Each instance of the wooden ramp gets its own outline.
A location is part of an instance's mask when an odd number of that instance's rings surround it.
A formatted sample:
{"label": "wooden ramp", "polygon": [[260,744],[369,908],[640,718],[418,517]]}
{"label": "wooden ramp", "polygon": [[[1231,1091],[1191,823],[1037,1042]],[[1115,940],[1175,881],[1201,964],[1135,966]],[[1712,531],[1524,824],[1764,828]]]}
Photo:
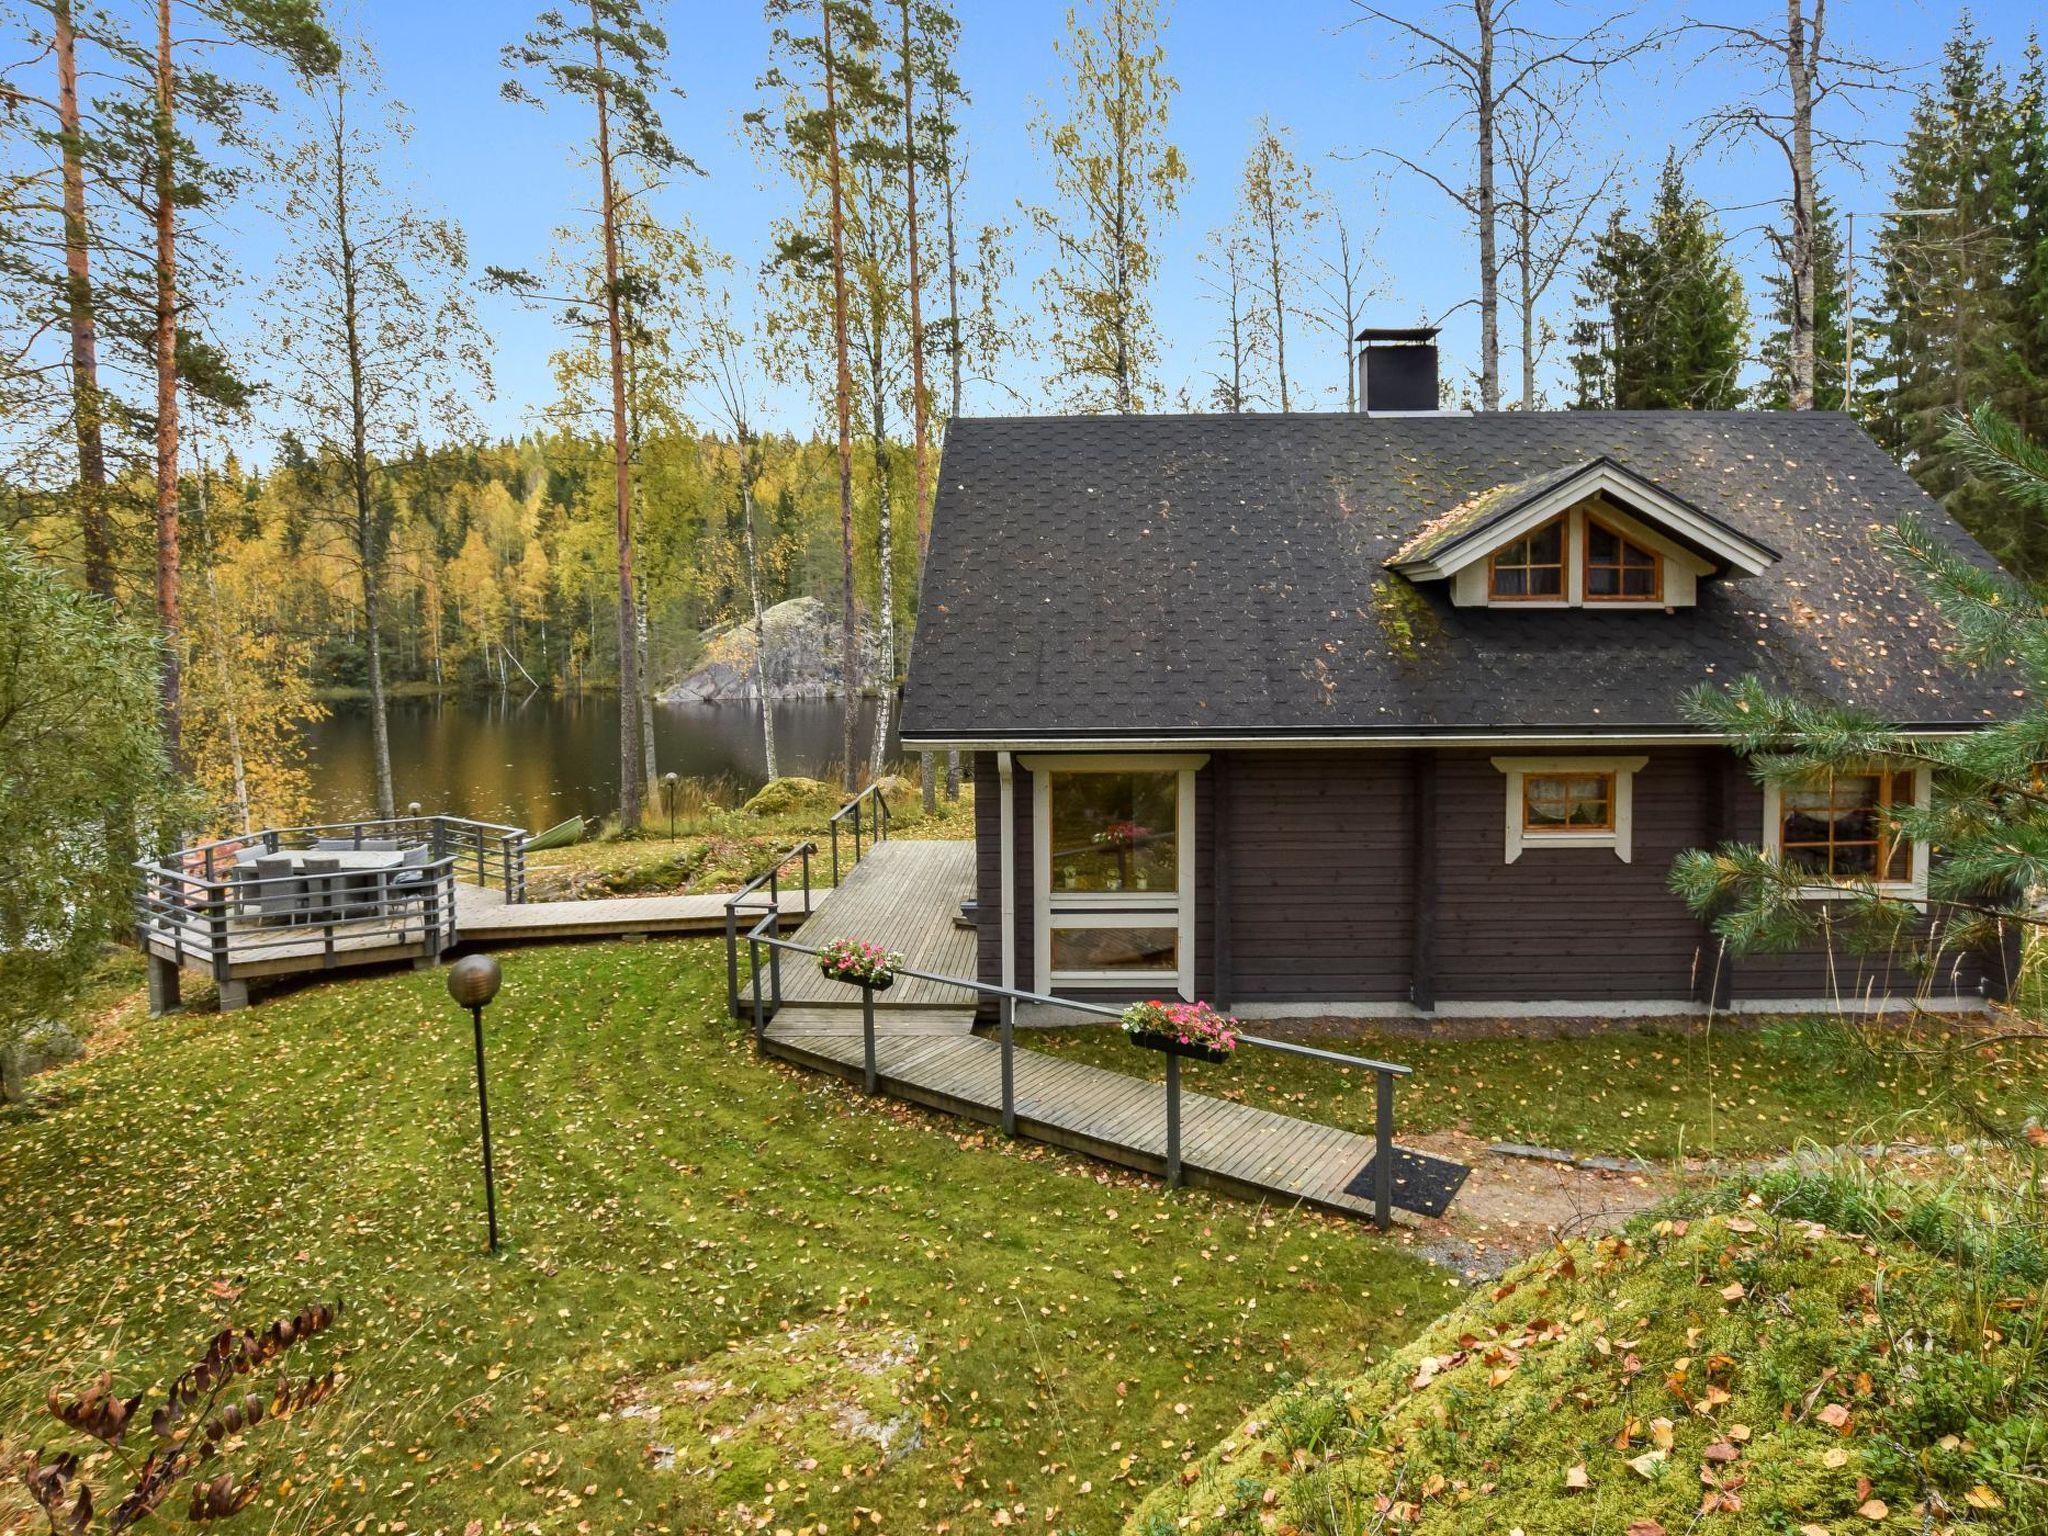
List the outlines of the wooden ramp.
{"label": "wooden ramp", "polygon": [[[1373,1203],[1344,1189],[1374,1156],[1375,1143],[1366,1136],[1186,1091],[1182,1096],[1181,1155],[1185,1182],[1256,1200],[1303,1204],[1370,1220]],[[953,976],[975,975],[975,934],[954,924],[960,901],[973,891],[972,844],[891,840],[876,847],[834,892],[820,892],[818,906],[794,938],[813,947],[838,937],[857,937],[901,951],[910,967]],[[967,988],[905,978],[876,1000],[877,1091],[926,1107],[990,1124],[1001,1123],[1001,1044],[974,1031],[975,997]],[[1017,1133],[1157,1176],[1166,1172],[1166,1087],[1150,1081],[1019,1046],[1012,1051]],[[859,989],[825,980],[806,956],[783,955],[783,1004],[769,1023],[762,1048],[776,1057],[859,1082],[864,1076],[864,1040]]]}

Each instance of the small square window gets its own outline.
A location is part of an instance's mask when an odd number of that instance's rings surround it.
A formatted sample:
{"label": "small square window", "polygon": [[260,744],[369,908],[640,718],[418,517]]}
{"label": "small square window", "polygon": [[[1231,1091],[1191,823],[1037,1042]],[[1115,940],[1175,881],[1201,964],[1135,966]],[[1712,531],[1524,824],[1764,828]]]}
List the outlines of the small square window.
{"label": "small square window", "polygon": [[1524,774],[1523,783],[1523,829],[1526,834],[1605,832],[1614,828],[1615,774],[1599,772],[1593,773]]}

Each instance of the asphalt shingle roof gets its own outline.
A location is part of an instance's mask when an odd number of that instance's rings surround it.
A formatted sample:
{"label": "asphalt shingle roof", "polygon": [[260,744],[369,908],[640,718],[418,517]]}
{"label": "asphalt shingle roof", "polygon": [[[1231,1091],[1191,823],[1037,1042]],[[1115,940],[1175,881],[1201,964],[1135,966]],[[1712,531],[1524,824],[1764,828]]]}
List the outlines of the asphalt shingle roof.
{"label": "asphalt shingle roof", "polygon": [[[1913,512],[1983,565],[1992,561],[1854,423],[1835,413],[1525,413],[1393,418],[1356,415],[1058,417],[955,420],[947,433],[903,719],[906,738],[1213,737],[1440,731],[1678,728],[1678,699],[1696,685],[1756,672],[1781,690],[1862,706],[1906,726],[1981,724],[2013,707],[2014,678],[1965,670],[1947,656],[1947,626],[1870,535]],[[1783,555],[1761,577],[1703,582],[1697,607],[1669,612],[1452,608],[1446,582],[1411,583],[1382,564],[1416,533],[1494,487],[1542,481],[1604,455]]]}

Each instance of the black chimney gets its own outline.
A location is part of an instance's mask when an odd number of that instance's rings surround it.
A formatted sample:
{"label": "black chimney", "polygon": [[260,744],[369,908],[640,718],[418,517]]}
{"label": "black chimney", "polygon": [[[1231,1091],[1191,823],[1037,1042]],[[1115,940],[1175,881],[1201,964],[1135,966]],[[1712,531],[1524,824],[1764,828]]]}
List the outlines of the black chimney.
{"label": "black chimney", "polygon": [[1364,344],[1357,357],[1360,392],[1366,413],[1430,413],[1439,409],[1437,327],[1410,328],[1366,328],[1354,340]]}

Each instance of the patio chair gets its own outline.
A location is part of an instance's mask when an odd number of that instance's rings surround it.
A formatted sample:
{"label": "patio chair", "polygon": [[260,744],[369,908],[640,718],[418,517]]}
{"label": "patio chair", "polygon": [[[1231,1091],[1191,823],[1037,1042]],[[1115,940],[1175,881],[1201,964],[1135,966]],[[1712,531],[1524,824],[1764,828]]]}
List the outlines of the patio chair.
{"label": "patio chair", "polygon": [[313,848],[317,852],[338,852],[354,850],[359,846],[353,837],[339,837],[324,836],[316,838]]}
{"label": "patio chair", "polygon": [[332,922],[348,915],[340,902],[344,880],[340,874],[341,860],[333,854],[312,853],[305,856],[302,862],[308,920],[315,923]]}
{"label": "patio chair", "polygon": [[287,923],[295,920],[305,906],[305,883],[296,877],[295,860],[286,854],[258,857],[254,862],[253,905],[259,920],[268,923]]}

